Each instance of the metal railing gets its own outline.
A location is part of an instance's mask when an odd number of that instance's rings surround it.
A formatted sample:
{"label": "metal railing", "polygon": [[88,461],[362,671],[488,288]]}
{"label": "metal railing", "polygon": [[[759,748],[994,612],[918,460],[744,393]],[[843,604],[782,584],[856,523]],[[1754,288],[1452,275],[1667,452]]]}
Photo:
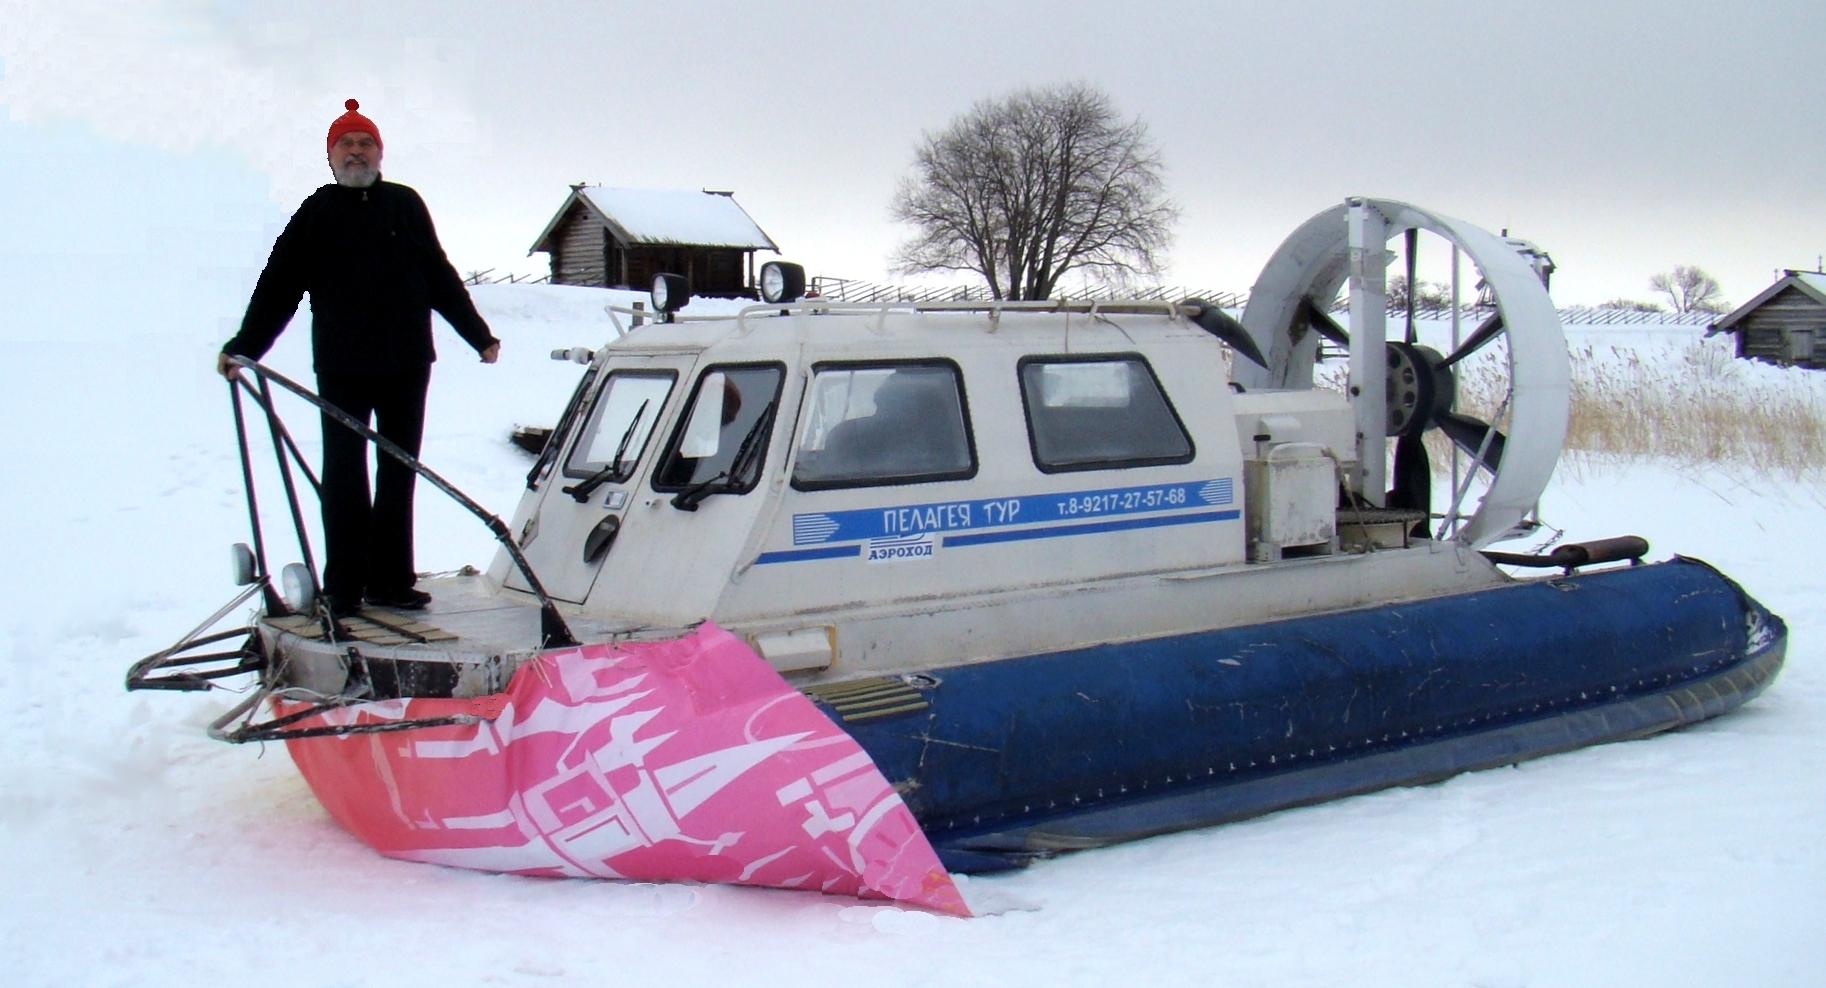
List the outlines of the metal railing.
{"label": "metal railing", "polygon": [[244,390],[265,412],[299,545],[314,585],[319,583],[309,546],[309,539],[288,464],[294,459],[321,498],[321,484],[313,475],[273,405],[270,384],[276,384],[310,404],[332,420],[349,429],[433,485],[483,522],[503,547],[541,605],[541,648],[560,647],[578,643],[521,551],[506,524],[409,453],[356,418],[283,375],[248,358],[229,357],[237,368],[253,373],[261,384],[256,389],[237,371],[230,380],[255,545],[256,561],[260,575],[266,573],[263,542],[240,399]]}
{"label": "metal railing", "polygon": [[[831,301],[862,304],[881,303],[988,302],[996,300],[987,285],[957,285],[951,286],[901,285],[815,275],[810,281],[808,294]],[[1055,290],[1052,300],[1080,302],[1130,300],[1179,301],[1188,298],[1201,298],[1222,308],[1241,307],[1247,295],[1205,289],[1164,286],[1147,287],[1104,287]]]}
{"label": "metal railing", "polygon": [[[328,710],[363,702],[369,698],[349,696],[322,697],[304,709],[256,725],[251,719],[261,700],[272,694],[267,655],[257,630],[244,628],[208,633],[228,613],[259,594],[267,616],[285,616],[297,613],[276,590],[269,566],[243,399],[244,393],[264,413],[302,562],[313,591],[320,582],[292,467],[294,463],[320,499],[323,489],[279,415],[273,399],[274,384],[317,408],[325,418],[355,433],[420,476],[483,522],[502,546],[540,603],[540,648],[574,647],[578,642],[512,536],[507,524],[396,444],[301,385],[253,360],[232,355],[228,381],[252,539],[252,570],[244,590],[179,641],[134,663],[126,677],[127,690],[151,689],[197,691],[216,688],[213,680],[251,672],[260,675],[260,688],[209,727],[211,737],[236,743],[325,735],[400,730],[472,721],[463,717],[404,720],[373,724],[299,728],[289,726]],[[325,639],[332,642],[352,640],[315,593],[310,615],[321,622]],[[243,645],[232,651],[196,651],[246,634]],[[233,730],[227,725],[244,715],[249,720]]]}
{"label": "metal railing", "polygon": [[[987,285],[904,285],[816,275],[810,279],[810,295],[836,302],[869,304],[876,303],[988,302],[994,299]],[[1106,287],[1073,290],[1062,289],[1055,292],[1056,300],[1085,301],[1202,299],[1225,309],[1240,310],[1247,305],[1249,293],[1174,286]],[[1652,325],[1707,326],[1720,317],[1721,313],[1650,311],[1589,306],[1567,306],[1557,310],[1564,325]],[[1451,318],[1453,306],[1429,299],[1417,299],[1416,315],[1433,321]],[[1480,320],[1494,309],[1488,302],[1471,301],[1457,306],[1461,319]],[[1406,299],[1390,296],[1387,311],[1392,315],[1406,314]],[[1348,309],[1348,300],[1340,297],[1327,310],[1339,313]]]}
{"label": "metal railing", "polygon": [[495,268],[472,271],[463,276],[463,284],[467,286],[490,284],[540,284],[551,283],[551,274],[537,276],[529,274],[525,275],[510,273],[495,275]]}

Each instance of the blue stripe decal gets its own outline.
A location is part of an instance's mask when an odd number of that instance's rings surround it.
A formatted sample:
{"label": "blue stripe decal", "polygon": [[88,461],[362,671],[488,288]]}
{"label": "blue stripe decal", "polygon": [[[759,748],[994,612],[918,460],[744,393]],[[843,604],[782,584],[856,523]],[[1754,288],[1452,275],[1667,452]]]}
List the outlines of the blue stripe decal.
{"label": "blue stripe decal", "polygon": [[948,547],[987,544],[1090,534],[1135,529],[1193,524],[1237,519],[1240,514],[1238,509],[1114,520],[1083,524],[1054,526],[1043,528],[948,536],[943,539],[943,546]]}
{"label": "blue stripe decal", "polygon": [[824,514],[795,514],[793,521],[794,544],[818,543],[828,540],[839,528],[838,523]]}
{"label": "blue stripe decal", "polygon": [[900,505],[795,514],[792,520],[793,545],[814,545],[922,535],[930,533],[1031,525],[1104,516],[1132,515],[1226,506],[1236,503],[1234,478],[1225,477],[1207,480],[971,500]]}
{"label": "blue stripe decal", "polygon": [[858,556],[861,551],[861,545],[826,546],[801,550],[777,551],[763,553],[755,559],[755,564],[760,565],[832,558]]}

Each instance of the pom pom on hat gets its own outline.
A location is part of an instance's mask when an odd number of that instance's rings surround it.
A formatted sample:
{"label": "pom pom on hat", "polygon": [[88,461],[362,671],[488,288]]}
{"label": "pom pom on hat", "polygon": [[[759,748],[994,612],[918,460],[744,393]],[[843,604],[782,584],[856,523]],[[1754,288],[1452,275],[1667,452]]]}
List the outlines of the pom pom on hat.
{"label": "pom pom on hat", "polygon": [[352,98],[345,101],[346,112],[334,120],[329,129],[326,142],[326,151],[334,147],[335,143],[343,134],[351,132],[366,132],[374,138],[376,145],[384,149],[384,144],[379,131],[373,121],[358,112],[360,103]]}

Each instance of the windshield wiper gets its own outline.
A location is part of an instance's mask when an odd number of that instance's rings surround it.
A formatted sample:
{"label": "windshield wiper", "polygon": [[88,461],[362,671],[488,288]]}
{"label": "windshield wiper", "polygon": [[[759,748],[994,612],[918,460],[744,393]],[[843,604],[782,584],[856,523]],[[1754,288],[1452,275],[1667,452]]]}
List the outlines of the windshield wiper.
{"label": "windshield wiper", "polygon": [[702,499],[719,492],[746,475],[763,445],[760,440],[772,423],[777,403],[777,399],[766,406],[739,446],[726,469],[706,480],[680,491],[670,502],[673,507],[687,511],[695,511]]}
{"label": "windshield wiper", "polygon": [[629,426],[621,438],[609,464],[579,483],[562,489],[562,493],[570,494],[578,503],[585,503],[596,488],[607,482],[621,483],[629,476],[621,470],[624,455],[650,402],[644,399]]}

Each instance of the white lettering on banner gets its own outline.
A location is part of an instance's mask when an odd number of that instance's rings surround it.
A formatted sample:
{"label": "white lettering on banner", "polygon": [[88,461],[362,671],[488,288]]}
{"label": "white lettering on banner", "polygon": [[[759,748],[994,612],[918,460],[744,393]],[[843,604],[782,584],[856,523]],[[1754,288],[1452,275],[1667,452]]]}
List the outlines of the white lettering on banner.
{"label": "white lettering on banner", "polygon": [[1058,512],[1061,517],[1177,508],[1187,505],[1187,494],[1184,485],[1168,487],[1124,490],[1060,496],[1057,503]]}
{"label": "white lettering on banner", "polygon": [[1020,513],[1021,507],[1021,499],[1016,498],[1001,500],[995,500],[983,502],[983,508],[989,525],[1003,525],[1015,523]]}
{"label": "white lettering on banner", "polygon": [[883,511],[882,529],[885,533],[894,534],[915,533],[973,527],[972,506],[969,502],[951,503],[913,507],[891,508]]}

